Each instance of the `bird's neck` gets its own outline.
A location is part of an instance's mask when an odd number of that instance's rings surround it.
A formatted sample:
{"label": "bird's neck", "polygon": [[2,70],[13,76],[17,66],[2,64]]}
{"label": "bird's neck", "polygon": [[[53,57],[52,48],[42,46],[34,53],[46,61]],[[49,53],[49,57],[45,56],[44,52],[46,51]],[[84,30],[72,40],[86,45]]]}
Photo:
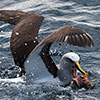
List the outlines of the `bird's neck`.
{"label": "bird's neck", "polygon": [[70,64],[66,61],[62,59],[61,59],[60,63],[59,66],[60,64],[59,69],[61,69],[62,68],[67,70],[71,70]]}
{"label": "bird's neck", "polygon": [[69,84],[69,83],[73,77],[72,74],[70,65],[68,64],[69,63],[61,59],[59,66],[58,72],[57,75],[60,81],[64,84]]}
{"label": "bird's neck", "polygon": [[59,69],[64,69],[61,71],[65,70],[71,72],[72,76],[75,77],[76,77],[76,73],[77,71],[75,67],[74,67],[68,62],[62,59],[61,58]]}

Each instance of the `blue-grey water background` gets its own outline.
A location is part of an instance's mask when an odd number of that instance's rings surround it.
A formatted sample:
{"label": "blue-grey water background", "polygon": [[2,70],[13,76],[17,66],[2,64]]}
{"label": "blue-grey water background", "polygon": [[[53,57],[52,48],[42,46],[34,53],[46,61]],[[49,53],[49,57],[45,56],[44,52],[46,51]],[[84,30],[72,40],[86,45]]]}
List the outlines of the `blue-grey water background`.
{"label": "blue-grey water background", "polygon": [[[52,57],[56,63],[59,63],[59,61],[62,55],[72,50],[77,53],[78,53],[81,58],[80,60],[80,64],[83,69],[89,73],[90,80],[91,79],[97,78],[97,80],[96,81],[91,83],[93,87],[89,90],[87,92],[84,88],[80,89],[76,89],[70,86],[66,88],[53,84],[33,84],[21,83],[1,82],[0,85],[0,100],[100,100],[100,48],[100,0],[0,0],[0,9],[9,10],[19,10],[34,13],[36,13],[44,16],[45,18],[41,26],[39,33],[38,40],[40,41],[46,37],[48,35],[60,28],[66,25],[69,25],[77,27],[82,29],[88,33],[93,37],[94,41],[95,47],[91,48],[83,48],[71,46],[67,44],[61,43],[55,43],[51,48]],[[15,26],[2,22],[0,22],[0,78],[14,78],[18,76],[20,71],[18,67],[14,65],[13,59],[11,53],[9,45],[10,45],[10,39],[12,30]]]}

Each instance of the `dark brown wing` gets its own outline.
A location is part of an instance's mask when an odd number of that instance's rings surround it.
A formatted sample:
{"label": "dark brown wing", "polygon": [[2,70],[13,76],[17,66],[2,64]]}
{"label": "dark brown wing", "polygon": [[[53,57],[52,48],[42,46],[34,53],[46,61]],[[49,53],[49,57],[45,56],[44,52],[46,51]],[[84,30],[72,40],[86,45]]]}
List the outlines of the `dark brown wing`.
{"label": "dark brown wing", "polygon": [[27,57],[30,53],[35,47],[38,43],[38,42],[37,38],[39,29],[44,18],[43,16],[35,14],[23,12],[21,11],[13,11],[5,10],[1,10],[0,13],[0,21],[4,21],[14,25],[16,25],[12,32],[11,40],[10,45],[11,51],[16,65],[20,66],[18,67],[23,67],[23,65]]}
{"label": "dark brown wing", "polygon": [[49,52],[50,48],[52,44],[53,43],[49,43],[45,44],[41,50],[40,55],[45,65],[48,70],[53,76],[55,78],[57,75],[58,68],[57,67],[50,55]]}
{"label": "dark brown wing", "polygon": [[44,43],[58,42],[63,42],[76,46],[83,47],[81,46],[85,47],[90,46],[88,47],[93,47],[94,45],[94,43],[92,37],[87,33],[80,29],[70,26],[65,26],[63,27],[57,31],[51,34],[44,39],[39,45],[46,44]]}
{"label": "dark brown wing", "polygon": [[49,50],[52,43],[55,42],[63,42],[73,45],[81,47],[83,46],[84,47],[88,47],[86,46],[93,47],[94,45],[94,43],[92,37],[87,33],[80,29],[70,26],[65,26],[63,27],[57,31],[53,33],[48,36],[38,44],[35,48],[30,54],[31,56],[31,54],[35,49],[44,44],[45,44],[41,51],[40,55],[42,59],[46,66],[46,67],[51,74],[55,77],[57,76],[57,71],[58,69],[55,64],[52,60],[52,59],[49,54],[49,53],[48,49]]}
{"label": "dark brown wing", "polygon": [[19,23],[19,22],[27,17],[31,16],[32,15],[34,14],[25,12],[20,11],[10,10],[0,10],[0,21],[3,21],[7,23],[15,25]]}

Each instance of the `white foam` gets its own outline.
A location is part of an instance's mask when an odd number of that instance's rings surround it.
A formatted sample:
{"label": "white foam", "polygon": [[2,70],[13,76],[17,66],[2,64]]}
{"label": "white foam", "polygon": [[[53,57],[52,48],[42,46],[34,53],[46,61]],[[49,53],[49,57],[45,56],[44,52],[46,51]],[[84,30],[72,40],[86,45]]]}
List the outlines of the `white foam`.
{"label": "white foam", "polygon": [[18,78],[6,79],[0,79],[0,82],[16,82],[14,83],[21,82],[25,82],[22,77],[18,77]]}

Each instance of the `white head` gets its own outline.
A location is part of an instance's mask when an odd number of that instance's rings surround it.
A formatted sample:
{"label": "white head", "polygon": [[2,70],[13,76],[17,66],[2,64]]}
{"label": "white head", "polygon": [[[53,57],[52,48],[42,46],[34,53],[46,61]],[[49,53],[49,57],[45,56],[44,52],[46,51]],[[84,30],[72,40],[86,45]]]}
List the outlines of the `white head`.
{"label": "white head", "polygon": [[66,63],[70,64],[72,66],[78,70],[86,76],[87,75],[85,71],[80,67],[79,63],[80,57],[78,56],[79,55],[73,52],[68,52],[70,53],[67,53],[63,56],[61,60],[61,64],[62,66],[66,66]]}
{"label": "white head", "polygon": [[69,58],[70,59],[75,62],[78,62],[80,59],[80,57],[78,56],[79,55],[73,52],[68,52],[70,53],[66,53],[63,57]]}
{"label": "white head", "polygon": [[68,81],[69,83],[73,76],[74,78],[76,76],[76,72],[75,69],[79,70],[80,72],[86,75],[86,72],[83,70],[82,69],[79,64],[80,57],[78,56],[79,55],[73,52],[68,52],[70,53],[66,53],[65,56],[64,54],[60,62],[58,73],[58,77],[64,84],[68,84]]}

